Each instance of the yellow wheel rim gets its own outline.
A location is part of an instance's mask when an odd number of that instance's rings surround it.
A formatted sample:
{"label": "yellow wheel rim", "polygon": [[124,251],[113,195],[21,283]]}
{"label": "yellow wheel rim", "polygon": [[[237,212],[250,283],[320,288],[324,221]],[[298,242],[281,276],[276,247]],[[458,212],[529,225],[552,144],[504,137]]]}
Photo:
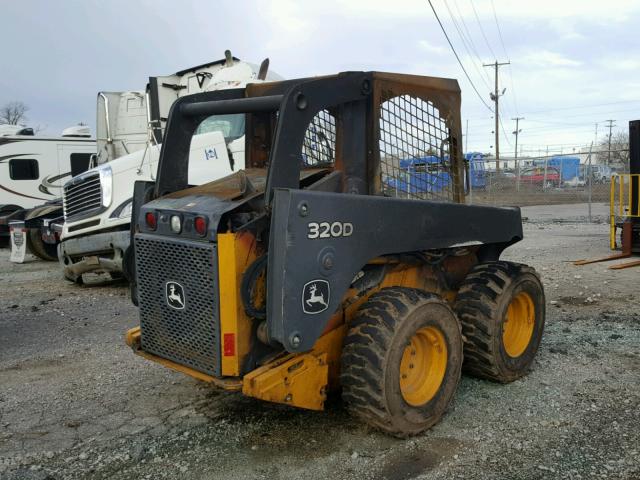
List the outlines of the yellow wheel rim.
{"label": "yellow wheel rim", "polygon": [[400,367],[400,387],[403,398],[410,406],[420,406],[430,401],[436,394],[439,389],[445,375],[447,362],[447,348],[444,336],[440,330],[435,327],[424,327],[416,332],[403,352]]}
{"label": "yellow wheel rim", "polygon": [[534,303],[530,295],[525,292],[519,292],[512,300],[507,310],[506,316],[503,325],[503,342],[506,353],[511,357],[517,357],[523,354],[528,346],[533,335],[535,320],[535,308]]}

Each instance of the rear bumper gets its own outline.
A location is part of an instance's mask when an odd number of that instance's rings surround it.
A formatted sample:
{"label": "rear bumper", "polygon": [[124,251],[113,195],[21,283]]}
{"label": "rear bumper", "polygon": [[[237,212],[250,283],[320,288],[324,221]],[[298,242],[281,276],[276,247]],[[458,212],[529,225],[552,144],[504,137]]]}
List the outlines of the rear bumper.
{"label": "rear bumper", "polygon": [[141,346],[141,326],[126,331],[125,340],[137,355],[160,364],[173,370],[230,391],[241,391],[244,395],[264,400],[312,410],[323,410],[327,395],[327,391],[330,386],[337,386],[337,379],[340,350],[346,330],[345,326],[340,326],[321,337],[310,352],[299,354],[288,354],[284,352],[279,356],[264,364],[242,377],[218,377],[210,375],[143,350]]}
{"label": "rear bumper", "polygon": [[125,340],[126,344],[133,349],[134,353],[142,357],[160,364],[175,371],[186,374],[196,379],[213,384],[226,390],[234,391],[238,391],[242,389],[242,380],[237,377],[218,378],[177,363],[142,350],[140,345],[141,331],[139,326],[126,331]]}
{"label": "rear bumper", "polygon": [[124,254],[130,243],[130,231],[122,231],[108,232],[65,240],[58,246],[58,257],[64,272],[65,277],[75,282],[82,274],[90,272],[107,272],[119,273],[123,271],[122,263]]}

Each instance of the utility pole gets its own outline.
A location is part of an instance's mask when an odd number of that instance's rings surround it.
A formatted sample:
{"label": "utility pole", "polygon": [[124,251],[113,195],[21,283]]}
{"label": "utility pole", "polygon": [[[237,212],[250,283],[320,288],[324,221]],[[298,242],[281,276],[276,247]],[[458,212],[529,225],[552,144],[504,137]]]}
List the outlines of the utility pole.
{"label": "utility pole", "polygon": [[489,64],[483,64],[484,67],[493,67],[495,70],[495,83],[494,92],[490,94],[490,99],[494,101],[495,109],[494,107],[495,127],[495,145],[496,167],[496,172],[500,171],[499,160],[500,159],[499,152],[499,97],[503,95],[506,89],[503,89],[502,93],[499,93],[498,88],[499,88],[498,73],[500,66],[509,65],[511,62],[507,62],[499,63],[496,59],[495,63]]}
{"label": "utility pole", "polygon": [[465,152],[468,152],[468,133],[469,125],[469,121],[467,118],[466,123],[465,140]]}
{"label": "utility pole", "polygon": [[513,134],[515,134],[515,140],[514,159],[516,174],[516,188],[518,192],[520,189],[520,166],[518,160],[518,136],[521,131],[519,128],[519,121],[524,119],[524,117],[518,117],[511,119],[516,121],[516,128]]}
{"label": "utility pole", "polygon": [[612,133],[612,129],[615,125],[612,123],[616,121],[614,120],[607,120],[605,121],[609,123],[608,128],[609,126],[608,145],[608,150],[607,165],[610,165],[611,161],[611,145]]}
{"label": "utility pole", "polygon": [[524,120],[524,117],[517,117],[511,119],[516,121],[516,128],[513,134],[515,134],[515,160],[517,160],[518,156],[518,138],[519,134],[521,131],[519,128],[519,122],[520,120]]}

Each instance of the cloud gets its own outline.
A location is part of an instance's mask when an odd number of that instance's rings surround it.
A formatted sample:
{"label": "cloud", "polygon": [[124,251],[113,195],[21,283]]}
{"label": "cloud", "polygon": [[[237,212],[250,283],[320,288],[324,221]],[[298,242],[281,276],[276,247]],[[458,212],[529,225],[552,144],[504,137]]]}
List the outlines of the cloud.
{"label": "cloud", "polygon": [[[494,0],[494,4],[498,17],[510,21],[517,19],[527,19],[531,21],[542,19],[584,20],[589,20],[625,22],[631,19],[640,9],[639,2],[632,0],[610,0],[605,2],[578,0],[544,0],[528,1]],[[470,0],[466,2],[458,0],[452,0],[457,1],[464,16],[473,17],[473,10],[469,4],[472,1],[480,17],[488,19],[492,17],[492,11],[491,0]]]}
{"label": "cloud", "polygon": [[[5,49],[2,62],[6,75],[0,76],[0,103],[19,99],[30,105],[33,123],[48,124],[50,134],[78,121],[93,123],[97,90],[143,89],[149,76],[166,74],[221,57],[227,47],[239,58],[256,63],[269,56],[273,70],[288,78],[333,73],[346,70],[378,70],[457,78],[462,90],[463,119],[471,118],[470,130],[478,134],[478,148],[492,144],[492,120],[457,63],[426,0],[325,0],[319,3],[288,0],[247,0],[240,9],[238,0],[182,0],[180,9],[167,2],[112,0],[108,2],[89,0],[72,9],[61,9],[48,0],[27,0],[6,3],[0,16],[0,29],[7,38],[21,38],[20,49]],[[511,66],[500,68],[500,87],[508,87],[500,106],[506,130],[511,133],[510,118],[545,109],[639,99],[636,79],[631,74],[640,69],[635,18],[640,16],[640,1],[616,0],[602,2],[575,0],[538,0],[534,2],[493,0],[507,52],[503,51],[490,0],[446,0],[461,32],[472,39],[471,52],[464,47],[443,0],[432,0],[449,36],[484,101],[489,102],[488,92],[493,89],[493,69],[483,68],[481,63],[511,59]],[[623,112],[599,110],[592,118],[580,117],[585,123],[614,117],[624,126]],[[548,138],[537,137],[537,142],[553,142],[561,132],[550,131]],[[574,135],[575,141],[586,141],[585,136]],[[557,122],[562,115],[544,117]],[[471,136],[468,147],[475,148]]]}
{"label": "cloud", "polygon": [[440,55],[444,55],[449,51],[443,46],[435,45],[430,42],[426,40],[420,40],[418,43],[419,47],[428,52],[433,54]]}
{"label": "cloud", "polygon": [[598,63],[602,64],[602,68],[613,69],[611,70],[631,71],[636,72],[640,70],[640,57],[628,57],[611,57]]}
{"label": "cloud", "polygon": [[567,57],[559,53],[546,50],[540,50],[538,51],[533,51],[524,57],[524,62],[536,67],[577,67],[583,64],[581,62]]}

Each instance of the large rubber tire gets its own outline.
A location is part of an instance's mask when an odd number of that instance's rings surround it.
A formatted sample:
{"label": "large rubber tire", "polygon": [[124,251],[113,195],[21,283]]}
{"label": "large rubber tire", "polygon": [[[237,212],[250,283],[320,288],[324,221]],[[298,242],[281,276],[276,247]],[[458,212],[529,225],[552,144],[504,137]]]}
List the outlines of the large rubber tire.
{"label": "large rubber tire", "polygon": [[[8,216],[14,212],[21,209],[18,205],[4,205],[0,207],[0,217]],[[6,236],[0,236],[0,248],[10,248],[11,244],[11,240],[10,233],[8,225],[6,227]]]}
{"label": "large rubber tire", "polygon": [[[543,286],[539,277],[533,268],[526,265],[502,261],[477,264],[465,279],[458,291],[454,308],[461,322],[464,339],[464,372],[477,377],[504,383],[514,381],[527,373],[539,348],[545,324],[545,298]],[[514,330],[514,325],[520,325],[518,330]]]}
{"label": "large rubber tire", "polygon": [[48,261],[57,261],[57,244],[49,244],[43,241],[41,233],[38,228],[29,228],[27,235],[27,245],[32,253],[43,260]]}
{"label": "large rubber tire", "polygon": [[[395,287],[383,289],[374,294],[359,309],[345,338],[341,361],[341,374],[342,396],[347,408],[352,414],[378,429],[401,438],[419,434],[434,425],[441,418],[453,399],[461,374],[463,344],[459,323],[453,310],[440,297],[417,289]],[[407,355],[417,353],[412,349],[414,339],[424,331],[439,332],[437,346],[429,346],[428,354],[422,358],[410,357],[418,366],[415,371],[422,371],[431,390],[426,397],[417,400],[407,386],[406,376],[401,373]],[[427,361],[428,356],[437,360],[432,368]]]}

